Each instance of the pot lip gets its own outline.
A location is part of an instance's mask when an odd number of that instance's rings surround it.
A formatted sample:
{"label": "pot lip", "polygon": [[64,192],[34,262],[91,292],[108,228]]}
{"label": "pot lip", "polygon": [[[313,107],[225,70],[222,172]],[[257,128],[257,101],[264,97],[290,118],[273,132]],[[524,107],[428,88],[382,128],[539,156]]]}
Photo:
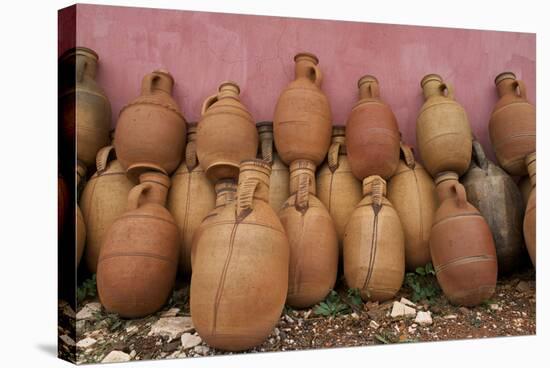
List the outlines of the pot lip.
{"label": "pot lip", "polygon": [[366,83],[373,82],[378,84],[379,83],[377,78],[376,77],[372,75],[366,74],[359,78],[358,83],[357,81],[357,86],[359,89],[362,85]]}
{"label": "pot lip", "polygon": [[494,81],[495,85],[497,85],[502,81],[506,79],[511,79],[516,80],[517,77],[516,77],[515,73],[514,73],[510,71],[505,71],[500,73],[496,76]]}
{"label": "pot lip", "polygon": [[316,66],[319,62],[319,60],[318,58],[315,54],[308,52],[298,52],[294,57],[294,62],[297,62],[299,58],[304,58],[311,59]]}
{"label": "pot lip", "polygon": [[92,57],[93,58],[97,61],[99,60],[99,56],[96,51],[90,48],[83,46],[78,46],[67,49],[62,55],[61,54],[60,60],[64,60],[73,55],[79,54],[87,54],[87,55]]}
{"label": "pot lip", "polygon": [[161,68],[157,69],[156,69],[151,73],[156,74],[160,74],[167,77],[171,79],[172,83],[174,83],[174,78],[171,73],[168,70]]}
{"label": "pot lip", "polygon": [[273,127],[273,122],[271,121],[261,121],[256,124],[258,128],[263,127]]}
{"label": "pot lip", "polygon": [[289,166],[289,172],[291,173],[297,170],[307,170],[311,171],[315,174],[316,167],[315,163],[311,160],[307,159],[298,159],[293,161],[292,161]]}
{"label": "pot lip", "polygon": [[240,94],[241,91],[239,86],[237,83],[237,82],[230,80],[226,80],[222,82],[221,82],[218,88],[218,92],[221,92],[222,87],[227,86],[231,86],[237,89],[237,94]]}
{"label": "pot lip", "polygon": [[426,75],[422,78],[420,85],[421,83],[421,88],[425,87],[424,86],[428,81],[435,80],[440,81],[438,82],[443,83],[443,79],[441,76],[441,75],[435,73],[431,73]]}
{"label": "pot lip", "polygon": [[333,125],[332,130],[332,137],[344,136],[345,138],[346,126],[344,125]]}
{"label": "pot lip", "polygon": [[445,181],[450,180],[457,180],[458,182],[459,176],[456,172],[450,171],[444,171],[442,172],[441,172],[436,175],[435,182],[436,186]]}
{"label": "pot lip", "polygon": [[271,173],[271,165],[265,161],[261,159],[245,159],[240,162],[239,167],[241,171],[244,167],[250,166],[254,166],[267,170]]}

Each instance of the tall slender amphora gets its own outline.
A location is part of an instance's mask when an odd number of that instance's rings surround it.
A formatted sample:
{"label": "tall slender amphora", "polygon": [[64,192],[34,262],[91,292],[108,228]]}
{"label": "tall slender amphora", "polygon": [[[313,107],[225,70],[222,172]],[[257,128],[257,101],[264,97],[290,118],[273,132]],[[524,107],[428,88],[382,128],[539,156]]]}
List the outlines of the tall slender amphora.
{"label": "tall slender amphora", "polygon": [[393,205],[400,219],[403,228],[405,239],[405,249],[406,269],[413,272],[419,267],[424,266],[431,261],[429,242],[430,233],[437,206],[437,197],[433,180],[420,163],[416,162],[411,146],[401,143],[401,158],[397,170],[388,183],[388,199]]}
{"label": "tall slender amphora", "polygon": [[171,295],[176,277],[179,248],[179,238],[178,229],[171,214],[165,207],[166,198],[170,183],[169,177],[159,172],[147,172],[140,175],[139,179],[140,183],[131,190],[128,196],[128,210],[114,222],[107,233],[100,251],[97,269],[97,286],[100,301],[108,312],[116,313],[125,318],[143,317],[159,310]]}
{"label": "tall slender amphora", "polygon": [[474,139],[473,144],[473,155],[472,162],[468,171],[461,179],[466,191],[468,202],[478,209],[489,225],[494,240],[498,262],[498,270],[501,275],[511,272],[521,264],[523,252],[523,223],[524,207],[520,192],[515,182],[506,172],[487,159],[480,143]]}
{"label": "tall slender amphora", "polygon": [[253,118],[239,98],[240,88],[235,82],[225,81],[219,87],[217,93],[207,98],[202,105],[201,117],[197,131],[197,156],[200,164],[205,172],[207,177],[214,182],[220,179],[232,178],[236,180],[239,174],[239,165],[241,161],[255,158],[258,150],[258,135]]}
{"label": "tall slender amphora", "polygon": [[190,258],[193,236],[195,231],[205,217],[215,206],[216,197],[212,183],[208,180],[204,172],[197,159],[196,150],[196,140],[197,124],[189,124],[187,131],[187,141],[184,159],[172,177],[172,184],[168,195],[167,206],[179,228],[180,240],[180,250],[179,267],[181,272],[185,274],[191,274],[191,263]]}
{"label": "tall slender amphora", "polygon": [[289,188],[289,169],[281,160],[278,154],[274,149],[273,126],[272,122],[259,122],[257,126],[260,139],[260,157],[265,161],[271,164],[270,189],[269,202],[273,209],[278,212],[283,204],[290,195]]}
{"label": "tall slender amphora", "polygon": [[378,175],[385,179],[389,179],[397,168],[399,161],[399,146],[400,136],[397,121],[390,107],[380,99],[379,84],[376,78],[367,74],[358,80],[359,100],[351,111],[346,127],[346,143],[349,160],[353,174],[360,180],[372,175]]}
{"label": "tall slender amphora", "polygon": [[111,108],[110,103],[103,89],[95,80],[97,67],[99,58],[96,52],[86,47],[77,47],[67,51],[60,59],[60,84],[59,107],[60,123],[64,147],[74,147],[75,135],[77,143],[76,147],[77,159],[86,167],[94,165],[96,155],[99,149],[109,144],[109,133],[111,121]]}
{"label": "tall slender amphora", "polygon": [[333,128],[331,145],[328,152],[326,161],[318,171],[316,180],[318,197],[328,210],[334,222],[339,241],[340,259],[342,256],[342,250],[344,238],[345,227],[355,207],[362,198],[362,187],[361,183],[353,174],[347,156],[347,151],[345,141],[345,127],[341,126],[335,126]]}
{"label": "tall slender amphora", "polygon": [[489,124],[490,138],[499,164],[511,175],[527,175],[527,169],[525,165],[525,157],[536,150],[536,111],[534,106],[527,101],[527,91],[524,82],[520,80],[511,72],[505,72],[498,75],[494,81],[500,98],[494,107]]}
{"label": "tall slender amphora", "polygon": [[144,76],[141,88],[141,95],[135,99],[121,110],[115,133],[115,145],[118,159],[133,180],[137,180],[140,173],[152,170],[161,172],[167,175],[171,175],[179,165],[185,148],[186,122],[178,106],[172,96],[174,80],[171,74],[164,70],[157,70]]}
{"label": "tall slender amphora", "polygon": [[523,227],[525,242],[533,265],[536,267],[536,153],[531,153],[526,158],[526,164],[529,174],[532,186],[532,189],[530,193],[525,212]]}
{"label": "tall slender amphora", "polygon": [[436,187],[440,205],[436,214],[430,237],[430,247],[432,259],[438,282],[447,298],[455,305],[476,306],[489,298],[494,294],[497,278],[497,261],[495,248],[491,232],[487,223],[476,208],[467,202],[465,189],[458,181],[458,175],[453,172],[443,172],[436,177]]}
{"label": "tall slender amphora", "polygon": [[246,350],[262,343],[269,335],[279,319],[283,309],[288,287],[289,246],[284,230],[276,214],[268,203],[270,166],[261,160],[247,160],[241,162],[237,196],[237,200],[227,205],[214,217],[206,216],[207,226],[202,225],[195,236],[193,248],[193,271],[191,280],[190,299],[191,314],[195,328],[204,341],[212,347],[223,350],[236,351]]}
{"label": "tall slender amphora", "polygon": [[314,162],[317,167],[323,160],[330,145],[331,129],[331,112],[328,99],[321,89],[322,75],[318,65],[318,60],[315,55],[308,53],[299,53],[294,57],[295,65],[295,80],[290,83],[281,94],[276,105],[273,124],[274,128],[275,145],[280,156],[284,163],[288,165],[298,159],[305,159]]}
{"label": "tall slender amphora", "polygon": [[446,171],[456,172],[459,176],[466,172],[469,166],[471,158],[472,134],[467,114],[463,107],[454,100],[454,94],[451,85],[443,82],[441,76],[434,74],[428,74],[421,80],[425,101],[417,118],[416,133],[417,143],[423,163],[427,171],[434,177],[439,173]]}
{"label": "tall slender amphora", "polygon": [[98,152],[96,161],[97,172],[89,179],[84,188],[80,200],[80,205],[85,223],[87,224],[85,258],[88,269],[93,273],[97,272],[97,263],[100,250],[107,232],[114,221],[126,211],[128,194],[134,185],[126,176],[125,170],[115,156],[114,146],[110,145],[103,148]]}
{"label": "tall slender amphora", "polygon": [[363,193],[365,197],[356,207],[346,227],[343,252],[344,258],[344,276],[349,287],[359,289],[363,300],[385,301],[395,296],[402,284],[405,272],[405,251],[403,230],[398,216],[391,203],[386,197],[386,181],[379,176],[375,175],[363,180]]}
{"label": "tall slender amphora", "polygon": [[334,286],[336,279],[338,267],[338,242],[336,230],[332,219],[326,208],[316,196],[315,173],[315,164],[308,160],[295,160],[290,167],[290,189],[291,195],[279,211],[279,216],[287,235],[290,247],[289,285],[288,289],[287,304],[296,308],[303,308],[311,306],[323,300]]}

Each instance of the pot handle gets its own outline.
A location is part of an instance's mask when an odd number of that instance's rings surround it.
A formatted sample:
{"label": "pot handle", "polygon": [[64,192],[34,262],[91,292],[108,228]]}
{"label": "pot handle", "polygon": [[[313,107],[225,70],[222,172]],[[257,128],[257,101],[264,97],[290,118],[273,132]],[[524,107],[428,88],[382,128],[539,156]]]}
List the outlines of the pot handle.
{"label": "pot handle", "polygon": [[190,172],[196,167],[198,163],[196,149],[196,143],[195,141],[191,141],[187,143],[185,151],[185,162],[189,172]]}
{"label": "pot handle", "polygon": [[327,158],[328,166],[331,172],[334,173],[339,166],[339,155],[341,144],[339,143],[333,143],[330,147],[329,149]]}
{"label": "pot handle", "polygon": [[261,142],[261,149],[262,159],[267,162],[271,164],[273,161],[273,138],[263,138]]}
{"label": "pot handle", "polygon": [[311,66],[313,73],[314,79],[311,80],[319,87],[321,87],[323,77],[322,73],[320,69],[317,65],[312,65],[314,66]]}
{"label": "pot handle", "polygon": [[446,97],[447,97],[454,100],[454,90],[451,84],[447,83],[442,83],[440,86],[440,90],[443,95],[445,95],[444,92],[447,91],[447,93]]}
{"label": "pot handle", "polygon": [[219,95],[215,94],[208,97],[207,97],[203,103],[201,110],[201,116],[205,114],[208,108],[210,108],[214,103],[218,101],[218,96]]}
{"label": "pot handle", "polygon": [[527,93],[525,83],[521,80],[516,80],[515,82],[517,93],[518,91],[518,96],[523,98],[526,99],[527,97]]}
{"label": "pot handle", "polygon": [[458,181],[454,184],[453,188],[456,194],[456,200],[458,207],[463,208],[465,208],[467,203],[467,199],[465,190],[463,186]]}
{"label": "pot handle", "polygon": [[128,195],[128,199],[127,210],[129,211],[137,209],[139,206],[139,200],[144,192],[149,190],[152,186],[148,183],[142,183],[138,185],[131,189]]}
{"label": "pot handle", "polygon": [[236,220],[239,222],[245,218],[252,212],[253,208],[253,204],[254,194],[260,182],[258,179],[252,179],[254,178],[246,180],[243,184],[239,184],[237,198],[236,211]]}
{"label": "pot handle", "polygon": [[308,174],[301,174],[298,179],[298,189],[296,195],[295,207],[299,212],[304,213],[308,210],[309,206],[309,186],[310,182]]}
{"label": "pot handle", "polygon": [[109,162],[109,158],[114,151],[114,147],[113,145],[109,145],[109,146],[104,147],[99,150],[96,156],[96,162],[97,174],[101,174],[105,171],[107,167],[107,163]]}
{"label": "pot handle", "polygon": [[142,81],[141,92],[142,95],[149,95],[153,93],[155,83],[160,79],[159,75],[152,73],[148,73],[150,74],[145,75]]}
{"label": "pot handle", "polygon": [[482,146],[479,141],[475,140],[472,141],[473,155],[475,160],[480,168],[484,170],[487,170],[488,166],[488,160]]}
{"label": "pot handle", "polygon": [[412,147],[402,142],[400,142],[400,149],[406,165],[411,169],[414,169],[416,163],[412,149]]}

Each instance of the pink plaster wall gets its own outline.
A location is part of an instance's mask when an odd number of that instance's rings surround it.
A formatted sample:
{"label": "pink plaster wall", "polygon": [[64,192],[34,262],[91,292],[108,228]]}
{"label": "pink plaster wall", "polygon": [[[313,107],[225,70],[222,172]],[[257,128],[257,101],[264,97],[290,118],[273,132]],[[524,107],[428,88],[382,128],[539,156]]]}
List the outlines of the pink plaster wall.
{"label": "pink plaster wall", "polygon": [[329,97],[335,124],[345,124],[349,112],[357,99],[356,81],[367,72],[379,78],[382,97],[394,110],[405,140],[415,145],[415,118],[423,102],[420,81],[426,73],[437,73],[454,86],[456,99],[466,108],[475,133],[493,157],[488,138],[487,125],[492,107],[498,98],[492,81],[499,72],[510,70],[527,83],[529,100],[535,102],[535,34],[455,29],[257,16],[88,5],[77,5],[77,45],[90,47],[100,54],[99,83],[104,86],[112,103],[114,124],[121,108],[138,94],[142,76],[157,68],[167,68],[176,79],[175,97],[189,122],[198,120],[203,99],[215,92],[219,83],[228,79],[238,82],[242,91],[241,98],[256,120],[272,120],[275,103],[281,91],[293,77],[293,55],[300,51],[314,52],[318,57],[324,76],[323,89]]}

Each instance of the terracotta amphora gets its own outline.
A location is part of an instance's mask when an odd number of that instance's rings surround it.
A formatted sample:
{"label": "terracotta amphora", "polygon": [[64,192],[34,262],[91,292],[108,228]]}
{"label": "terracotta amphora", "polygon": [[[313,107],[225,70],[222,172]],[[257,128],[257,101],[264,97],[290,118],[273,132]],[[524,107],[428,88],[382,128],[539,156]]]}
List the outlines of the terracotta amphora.
{"label": "terracotta amphora", "polygon": [[380,99],[379,86],[378,80],[374,76],[366,75],[359,79],[358,83],[359,93],[359,100],[351,111],[346,127],[346,143],[349,160],[353,174],[360,180],[373,175],[378,175],[385,179],[389,179],[397,168],[399,161],[399,149],[400,135],[397,121],[390,107]]}
{"label": "terracotta amphora", "polygon": [[376,174],[363,180],[363,191],[364,197],[356,207],[346,227],[343,252],[344,260],[344,275],[348,286],[359,290],[362,300],[384,301],[393,298],[401,287],[405,273],[405,240],[401,224],[398,216],[390,201],[386,197],[386,181]]}
{"label": "terracotta amphora", "polygon": [[318,64],[318,59],[315,55],[308,53],[299,53],[294,57],[295,65],[295,80],[290,83],[281,94],[276,105],[273,124],[274,128],[275,145],[280,156],[284,163],[288,165],[298,159],[305,159],[313,161],[316,166],[320,165],[326,154],[330,144],[332,124],[330,105],[326,96],[321,89],[322,79],[322,74]]}
{"label": "terracotta amphora", "polygon": [[525,241],[533,266],[536,266],[536,153],[531,153],[526,158],[526,164],[529,174],[532,186],[532,189],[527,203],[523,225],[523,229]]}
{"label": "terracotta amphora", "polygon": [[270,189],[269,202],[275,212],[278,212],[283,204],[290,195],[289,188],[289,169],[282,161],[274,148],[273,131],[273,126],[272,122],[259,122],[257,126],[260,139],[260,149],[259,156],[265,161],[271,164]]}
{"label": "terracotta amphora", "polygon": [[111,108],[110,103],[104,90],[95,80],[99,57],[95,51],[84,47],[77,47],[67,51],[60,59],[60,85],[59,108],[60,121],[63,143],[67,147],[73,147],[76,133],[76,141],[77,159],[88,167],[94,165],[96,155],[99,149],[109,144],[109,133],[111,122]]}
{"label": "terracotta amphora", "polygon": [[315,164],[308,160],[295,160],[290,166],[290,191],[291,195],[279,211],[279,217],[287,235],[290,247],[289,285],[286,304],[296,308],[304,308],[323,301],[335,284],[338,268],[338,240],[334,223],[328,211],[321,201],[316,197],[315,170]]}
{"label": "terracotta amphora", "polygon": [[87,182],[82,192],[80,199],[80,205],[84,220],[87,226],[86,239],[86,247],[85,258],[88,269],[93,273],[97,272],[97,263],[101,246],[108,230],[114,221],[126,211],[128,194],[134,185],[126,176],[126,172],[115,156],[114,146],[110,145],[103,148],[98,152],[96,160],[97,171]]}
{"label": "terracotta amphora", "polygon": [[536,150],[536,108],[527,101],[527,91],[524,82],[520,80],[511,72],[505,72],[498,75],[494,81],[500,98],[493,109],[489,124],[490,137],[498,162],[510,175],[519,176],[526,175],[525,157]]}
{"label": "terracotta amphora", "polygon": [[208,178],[214,182],[219,179],[230,178],[237,179],[239,174],[239,165],[241,161],[255,158],[257,153],[259,140],[254,120],[239,98],[240,88],[235,82],[226,81],[219,86],[218,93],[207,98],[202,105],[201,116],[197,132],[197,153],[198,159]]}
{"label": "terracotta amphora", "polygon": [[520,191],[511,177],[503,170],[492,162],[488,160],[480,143],[474,139],[473,144],[473,154],[471,166],[461,180],[465,188],[468,202],[478,209],[487,222],[492,233],[497,255],[499,274],[506,274],[517,268],[521,263],[523,252],[523,223],[524,207]]}
{"label": "terracotta amphora", "polygon": [[180,230],[180,250],[179,267],[181,272],[185,274],[191,274],[191,257],[190,259],[193,235],[195,231],[205,217],[215,206],[216,197],[212,183],[207,179],[205,174],[197,159],[196,150],[196,134],[197,128],[196,124],[189,124],[187,132],[187,141],[184,159],[172,177],[172,184],[168,195],[167,206]]}
{"label": "terracotta amphora", "polygon": [[347,156],[347,151],[345,141],[345,127],[341,126],[334,126],[332,134],[332,142],[328,152],[326,161],[318,171],[316,179],[318,198],[325,206],[329,212],[334,222],[339,242],[339,254],[341,259],[345,231],[345,227],[355,207],[362,198],[362,187],[361,183],[353,174]]}
{"label": "terracotta amphora", "polygon": [[121,110],[115,133],[115,145],[118,159],[134,182],[141,173],[154,170],[170,175],[175,171],[181,160],[185,148],[186,122],[178,106],[172,96],[174,80],[171,74],[164,70],[157,70],[144,76],[141,87],[141,95],[135,99]]}
{"label": "terracotta amphora", "polygon": [[169,177],[159,172],[147,172],[141,174],[139,178],[140,183],[131,190],[128,196],[128,210],[114,222],[108,231],[100,251],[97,269],[97,286],[100,301],[108,313],[116,313],[125,318],[143,317],[159,310],[169,298],[172,292],[177,270],[179,251],[179,238],[178,229],[171,214],[164,206],[170,183]]}
{"label": "terracotta amphora", "polygon": [[241,162],[237,196],[236,201],[228,204],[213,218],[205,218],[209,225],[200,227],[195,234],[194,241],[193,271],[191,279],[190,296],[190,307],[194,326],[201,337],[208,345],[217,349],[232,351],[246,350],[262,343],[269,335],[277,323],[283,310],[288,286],[289,245],[284,230],[276,214],[268,203],[270,165],[260,160],[246,160]]}
{"label": "terracotta amphora", "polygon": [[524,208],[526,207],[529,197],[530,193],[532,189],[531,181],[528,175],[522,177],[517,184],[521,194],[523,201]]}
{"label": "terracotta amphora", "polygon": [[[76,229],[76,247],[77,267],[78,267],[83,256],[86,244],[86,224],[83,217],[80,207],[77,202],[76,207],[76,219],[75,223]],[[76,172],[76,181],[77,193],[79,187],[81,187],[86,172],[86,168],[82,165],[78,165]]]}
{"label": "terracotta amphora", "polygon": [[494,293],[497,279],[497,261],[495,247],[489,226],[478,210],[467,201],[465,189],[458,181],[458,174],[451,172],[443,172],[436,177],[436,188],[440,204],[436,214],[430,237],[430,246],[432,261],[435,269],[438,282],[449,301],[454,305],[474,306],[479,304],[491,297]]}
{"label": "terracotta amphora", "polygon": [[387,196],[398,215],[402,225],[405,239],[405,250],[406,270],[414,272],[418,266],[422,267],[431,261],[429,242],[430,233],[437,206],[437,197],[433,180],[420,163],[416,162],[411,146],[401,143],[401,158],[397,169],[394,175],[388,183]]}
{"label": "terracotta amphora", "polygon": [[427,171],[434,177],[444,171],[455,171],[459,176],[467,171],[471,158],[472,136],[470,124],[466,112],[463,107],[454,100],[454,94],[451,85],[443,82],[442,78],[435,74],[429,74],[422,79],[421,83],[425,100],[417,119],[416,132],[416,139],[422,160]]}

